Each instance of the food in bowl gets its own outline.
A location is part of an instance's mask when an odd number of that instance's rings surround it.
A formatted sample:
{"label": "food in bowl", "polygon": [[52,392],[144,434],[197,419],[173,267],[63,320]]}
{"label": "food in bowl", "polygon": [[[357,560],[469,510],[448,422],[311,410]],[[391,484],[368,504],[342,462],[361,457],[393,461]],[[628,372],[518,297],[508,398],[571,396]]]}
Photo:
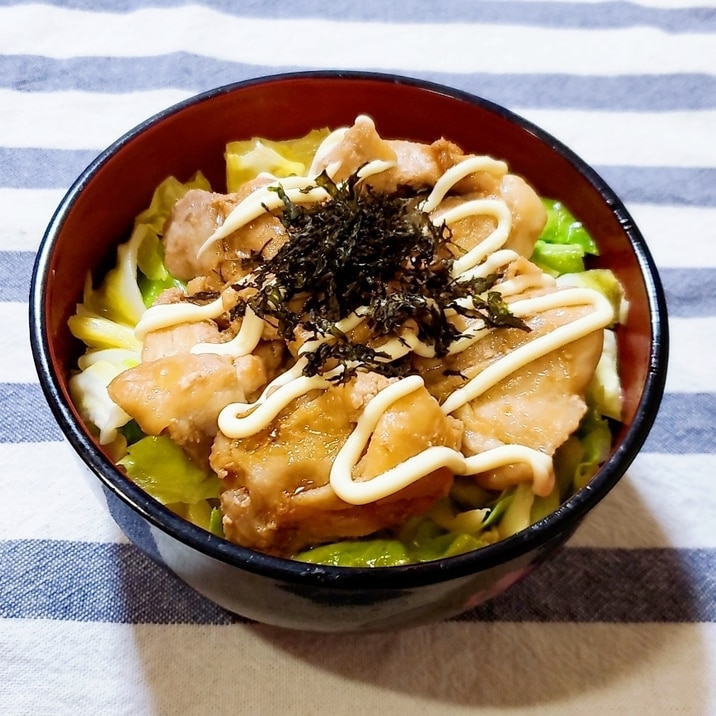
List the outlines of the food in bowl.
{"label": "food in bowl", "polygon": [[280,143],[256,138],[227,145],[227,194],[215,193],[200,173],[185,184],[170,176],[157,190],[149,208],[137,217],[131,238],[118,249],[117,262],[96,288],[88,277],[83,301],[69,323],[73,334],[88,346],[69,385],[81,414],[130,479],[185,518],[237,544],[272,555],[338,566],[395,566],[456,555],[507,538],[550,513],[588,481],[612,449],[612,424],[622,417],[614,330],[626,310],[621,286],[611,270],[585,268],[582,256],[599,250],[579,222],[556,200],[541,197],[501,159],[469,153],[440,136],[431,144],[382,137],[371,117],[360,115],[353,124]]}

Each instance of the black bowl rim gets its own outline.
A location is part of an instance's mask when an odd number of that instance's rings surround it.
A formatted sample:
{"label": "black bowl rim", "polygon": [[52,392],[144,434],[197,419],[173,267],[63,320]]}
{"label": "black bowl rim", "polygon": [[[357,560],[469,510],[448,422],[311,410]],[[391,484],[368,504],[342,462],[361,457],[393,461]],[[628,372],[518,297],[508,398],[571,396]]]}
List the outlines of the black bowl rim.
{"label": "black bowl rim", "polygon": [[[615,486],[639,452],[653,424],[665,387],[669,339],[666,300],[656,266],[645,240],[621,200],[595,170],[559,140],[536,125],[504,107],[479,96],[430,81],[390,73],[355,71],[304,71],[273,74],[227,84],[199,93],[163,110],[135,126],[100,153],[74,181],[54,213],[39,246],[32,275],[29,302],[30,342],[40,384],[56,420],[72,447],[105,487],[154,527],[206,555],[234,567],[283,582],[335,589],[369,590],[408,589],[468,576],[514,560],[572,531],[591,508]],[[50,350],[43,310],[43,301],[54,244],[65,217],[82,191],[105,162],[131,140],[164,119],[188,107],[247,87],[306,79],[359,80],[411,86],[479,106],[523,128],[570,162],[601,195],[625,231],[638,261],[648,296],[652,336],[649,367],[642,396],[629,429],[608,463],[600,469],[588,485],[566,500],[557,510],[521,532],[496,543],[471,552],[425,563],[388,567],[359,568],[314,565],[255,552],[215,536],[177,516],[131,482],[97,449],[91,437],[77,421],[63,398],[58,379],[51,369]]]}

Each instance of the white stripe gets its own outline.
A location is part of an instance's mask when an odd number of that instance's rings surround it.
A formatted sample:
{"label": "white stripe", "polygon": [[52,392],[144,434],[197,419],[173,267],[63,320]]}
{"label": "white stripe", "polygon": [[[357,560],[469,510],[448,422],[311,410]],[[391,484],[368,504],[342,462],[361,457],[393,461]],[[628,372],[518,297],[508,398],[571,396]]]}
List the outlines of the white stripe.
{"label": "white stripe", "polygon": [[3,359],[0,365],[0,382],[15,383],[37,383],[37,375],[35,370],[29,343],[28,303],[0,302],[0,334],[2,338]]}
{"label": "white stripe", "polygon": [[628,209],[644,237],[657,265],[664,268],[686,268],[690,267],[711,268],[716,267],[716,208],[661,206],[637,203],[628,205]]}
{"label": "white stripe", "polygon": [[[700,167],[716,165],[716,144],[714,132],[716,125],[716,110],[651,113],[638,112],[566,111],[524,109],[515,108],[515,111],[550,133],[592,165],[618,165]],[[716,68],[716,53],[713,54]]]}
{"label": "white stripe", "polygon": [[[68,621],[5,619],[0,626],[0,641],[3,645],[4,677],[3,700],[5,713],[69,716],[80,711],[111,716],[158,713],[154,696],[155,678],[144,659],[145,639],[153,640],[163,633],[171,640],[173,629],[159,631],[151,627],[144,627],[143,638],[138,640],[136,626],[125,624],[83,623]],[[88,598],[102,600],[103,594],[98,591],[88,592]],[[182,671],[170,669],[170,682]],[[71,595],[75,597],[82,595],[82,584]],[[118,566],[116,578],[122,580]],[[113,676],[108,679],[108,669]]]}
{"label": "white stripe", "polygon": [[669,318],[670,340],[670,352],[666,386],[667,392],[684,392],[689,393],[716,392],[716,372],[711,361],[707,359],[707,347],[716,346],[716,315],[702,318]]}
{"label": "white stripe", "polygon": [[[704,33],[672,34],[648,27],[609,30],[559,29],[502,24],[400,24],[294,19],[239,17],[196,6],[141,10],[119,14],[80,11],[44,6],[40,22],[34,5],[18,5],[0,9],[0,46],[6,54],[42,55],[54,58],[137,55],[137,47],[150,56],[182,51],[221,59],[277,67],[365,68],[367,63],[373,68],[415,71],[484,72],[558,72],[616,74],[630,73],[713,72],[713,35]],[[513,48],[539,47],[527,57]]]}
{"label": "white stripe", "polygon": [[0,251],[35,251],[56,208],[64,195],[65,190],[52,190],[38,189],[28,190],[22,189],[0,188]]}
{"label": "white stripe", "polygon": [[77,457],[68,443],[64,442],[30,443],[0,443],[0,463],[3,467],[3,475],[13,475],[14,479],[3,479],[3,498],[0,502],[0,539],[56,539],[95,542],[122,542],[126,540],[91,487],[90,479],[99,484],[89,473],[85,475]]}
{"label": "white stripe", "polygon": [[[713,140],[713,128],[716,124],[716,110],[685,113],[655,113],[518,110],[519,113],[550,132],[589,162],[595,164],[697,167],[716,165],[716,144]],[[5,147],[39,146],[62,149],[103,149],[139,123],[165,108],[191,96],[188,92],[176,90],[160,90],[118,94],[102,94],[82,92],[30,93],[0,90],[0,120],[3,126],[2,142]],[[672,131],[675,126],[679,126],[679,132]]]}
{"label": "white stripe", "polygon": [[44,148],[67,149],[89,149],[102,150],[132,128],[158,112],[190,96],[190,92],[169,89],[123,94],[105,94],[74,91],[68,92],[33,93],[0,90],[0,125],[3,131],[0,141],[7,147],[25,147],[40,146]]}
{"label": "white stripe", "polygon": [[713,477],[716,471],[716,454],[673,455],[669,454],[640,453],[623,479],[590,514],[569,542],[569,546],[612,548],[716,548],[716,531],[713,520],[716,509],[716,492],[713,488]]}
{"label": "white stripe", "polygon": [[[273,629],[250,624],[213,625],[160,625],[7,619],[0,621],[0,642],[3,646],[3,701],[6,713],[75,716],[78,712],[117,716],[128,714],[330,714],[336,716],[385,713],[448,716],[477,712],[484,716],[548,713],[552,716],[592,716],[596,714],[714,714],[713,685],[716,681],[716,624],[613,624],[446,622],[394,632],[351,635],[310,633]],[[519,689],[500,688],[506,669],[519,676]],[[280,669],[280,689],[275,683]]]}

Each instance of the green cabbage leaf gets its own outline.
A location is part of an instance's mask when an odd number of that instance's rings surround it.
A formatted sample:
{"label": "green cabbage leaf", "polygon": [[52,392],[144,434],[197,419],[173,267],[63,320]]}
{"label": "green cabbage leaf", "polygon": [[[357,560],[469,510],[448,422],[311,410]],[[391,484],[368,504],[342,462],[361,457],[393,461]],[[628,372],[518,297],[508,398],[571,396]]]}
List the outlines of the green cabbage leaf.
{"label": "green cabbage leaf", "polygon": [[565,273],[581,272],[585,270],[584,258],[587,254],[598,255],[598,247],[585,228],[561,202],[550,199],[542,199],[547,215],[547,220],[544,228],[535,245],[531,260],[549,275],[558,276]]}
{"label": "green cabbage leaf", "polygon": [[221,481],[214,473],[193,463],[183,449],[167,436],[145,436],[128,447],[126,455],[118,461],[132,481],[162,503],[168,505],[176,503],[194,504],[219,496]]}

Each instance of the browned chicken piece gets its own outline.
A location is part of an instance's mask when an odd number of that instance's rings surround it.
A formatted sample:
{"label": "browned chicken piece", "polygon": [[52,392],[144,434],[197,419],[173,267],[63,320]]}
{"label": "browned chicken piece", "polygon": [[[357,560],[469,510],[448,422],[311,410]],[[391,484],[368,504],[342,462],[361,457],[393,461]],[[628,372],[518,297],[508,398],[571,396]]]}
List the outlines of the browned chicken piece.
{"label": "browned chicken piece", "polygon": [[444,415],[426,389],[422,389],[397,400],[380,419],[374,431],[367,449],[358,466],[358,472],[364,480],[376,476],[397,465],[430,446],[443,445],[459,450],[462,438],[463,426],[457,419]]}
{"label": "browned chicken piece", "polygon": [[[362,115],[346,132],[341,142],[330,150],[321,160],[318,167],[319,171],[337,162],[339,166],[333,175],[334,181],[344,181],[370,161],[379,160],[394,162],[396,166],[367,177],[364,181],[376,191],[390,194],[405,186],[420,190],[432,187],[444,172],[468,156],[456,145],[442,138],[430,144],[401,140],[386,140],[380,137],[371,119]],[[480,190],[494,190],[497,180],[486,172],[479,172],[457,183],[456,192]]]}
{"label": "browned chicken piece", "polygon": [[197,276],[214,277],[210,287],[216,289],[244,274],[240,261],[254,254],[260,254],[267,259],[271,258],[285,241],[286,233],[279,219],[268,213],[262,215],[227,237],[208,247],[199,255],[200,248],[239,203],[253,192],[269,183],[269,178],[261,177],[244,184],[238,192],[230,194],[220,194],[197,189],[191,190],[175,204],[165,226],[163,240],[165,255],[165,263],[170,273],[177,278],[187,281]]}
{"label": "browned chicken piece", "polygon": [[[504,174],[500,171],[492,171],[482,170],[471,173],[456,183],[449,193],[453,194],[462,195],[473,193],[495,195],[499,193],[499,187]],[[449,169],[474,155],[465,153],[462,148],[445,138],[434,141],[431,145],[416,145],[420,146],[428,146],[437,163],[438,173],[431,185],[435,183],[439,177]]]}
{"label": "browned chicken piece", "polygon": [[396,154],[388,142],[378,135],[372,120],[365,116],[359,116],[351,127],[349,127],[340,142],[322,157],[316,167],[317,173],[338,163],[338,168],[332,172],[333,179],[338,182],[344,181],[370,161],[379,160],[390,162],[396,162]]}
{"label": "browned chicken piece", "polygon": [[214,343],[220,343],[226,340],[220,333],[216,324],[212,321],[202,321],[196,322],[179,324],[148,333],[145,339],[142,350],[142,362],[148,363],[158,359],[172,355],[189,353],[194,345],[207,342]]}
{"label": "browned chicken piece", "polygon": [[180,302],[185,297],[185,293],[181,288],[173,287],[163,290],[155,299],[153,305],[163,305]]}
{"label": "browned chicken piece", "polygon": [[395,154],[396,167],[368,179],[367,182],[377,190],[387,193],[395,191],[402,186],[410,186],[417,189],[426,188],[432,186],[442,173],[439,152],[435,151],[433,146],[404,140],[387,140],[386,144]]}
{"label": "browned chicken piece", "polygon": [[[217,431],[218,413],[230,402],[247,400],[239,373],[230,357],[213,354],[196,355],[184,353],[172,355],[139,365],[122,373],[113,380],[108,387],[109,397],[136,420],[143,432],[150,435],[159,435],[166,431],[174,441],[188,449],[193,457],[205,452]],[[254,371],[263,369],[259,358],[249,357]],[[241,367],[246,371],[248,365]]]}
{"label": "browned chicken piece", "polygon": [[[547,217],[545,209],[539,197],[529,185],[516,175],[507,174],[488,192],[472,192],[458,196],[448,196],[432,214],[432,220],[438,224],[446,211],[453,209],[470,200],[496,199],[505,201],[512,216],[512,228],[503,248],[510,249],[527,258],[532,255],[535,243],[545,225]],[[497,224],[496,220],[491,216],[476,214],[451,223],[452,241],[462,252],[466,252],[478,245],[494,230]]]}
{"label": "browned chicken piece", "polygon": [[174,205],[164,228],[163,242],[165,254],[165,264],[170,273],[177,278],[184,281],[212,272],[223,258],[223,246],[219,243],[198,256],[199,249],[210,235],[219,227],[238,201],[231,197],[199,189],[192,189]]}
{"label": "browned chicken piece", "polygon": [[513,217],[512,229],[505,247],[513,250],[526,258],[530,258],[533,252],[536,240],[540,235],[547,221],[547,214],[541,199],[533,189],[519,176],[512,174],[507,174],[502,179],[497,197],[505,201]]}
{"label": "browned chicken piece", "polygon": [[[338,386],[297,399],[265,430],[250,438],[234,440],[218,434],[212,451],[211,466],[226,481],[221,500],[224,516],[224,530],[227,538],[244,546],[278,555],[289,556],[311,545],[367,535],[381,529],[398,525],[411,515],[423,512],[449,491],[453,478],[447,470],[438,470],[395,494],[368,505],[354,506],[339,499],[329,484],[329,475],[334,459],[353,428],[362,407],[386,380],[363,375],[345,386]],[[435,400],[423,388],[396,402],[379,423],[353,479],[367,479],[386,470],[431,445],[459,446],[461,429],[459,422],[444,416]]]}
{"label": "browned chicken piece", "polygon": [[[504,444],[521,444],[551,455],[577,428],[586,410],[584,394],[601,354],[604,331],[598,330],[532,362],[518,370],[454,413],[464,424],[463,451],[466,455],[477,454]],[[545,311],[526,321],[532,330],[527,332],[514,328],[504,328],[492,331],[468,349],[447,361],[447,367],[471,379],[489,365],[511,351],[589,312],[591,308],[578,306]],[[425,378],[427,387],[441,401],[465,381],[459,375],[444,375],[445,365],[431,360],[417,359],[417,363]],[[529,467],[518,464],[480,475],[477,480],[483,487],[500,490],[517,483],[532,480]]]}
{"label": "browned chicken piece", "polygon": [[282,342],[273,341],[261,343],[252,354],[236,358],[209,353],[194,355],[188,351],[198,342],[218,342],[219,333],[211,321],[179,325],[149,333],[144,344],[143,362],[117,376],[108,387],[109,397],[135,419],[144,432],[151,435],[168,434],[197,460],[207,461],[211,443],[218,430],[217,419],[220,411],[229,403],[254,400],[269,381],[277,375],[283,362],[285,350]]}

